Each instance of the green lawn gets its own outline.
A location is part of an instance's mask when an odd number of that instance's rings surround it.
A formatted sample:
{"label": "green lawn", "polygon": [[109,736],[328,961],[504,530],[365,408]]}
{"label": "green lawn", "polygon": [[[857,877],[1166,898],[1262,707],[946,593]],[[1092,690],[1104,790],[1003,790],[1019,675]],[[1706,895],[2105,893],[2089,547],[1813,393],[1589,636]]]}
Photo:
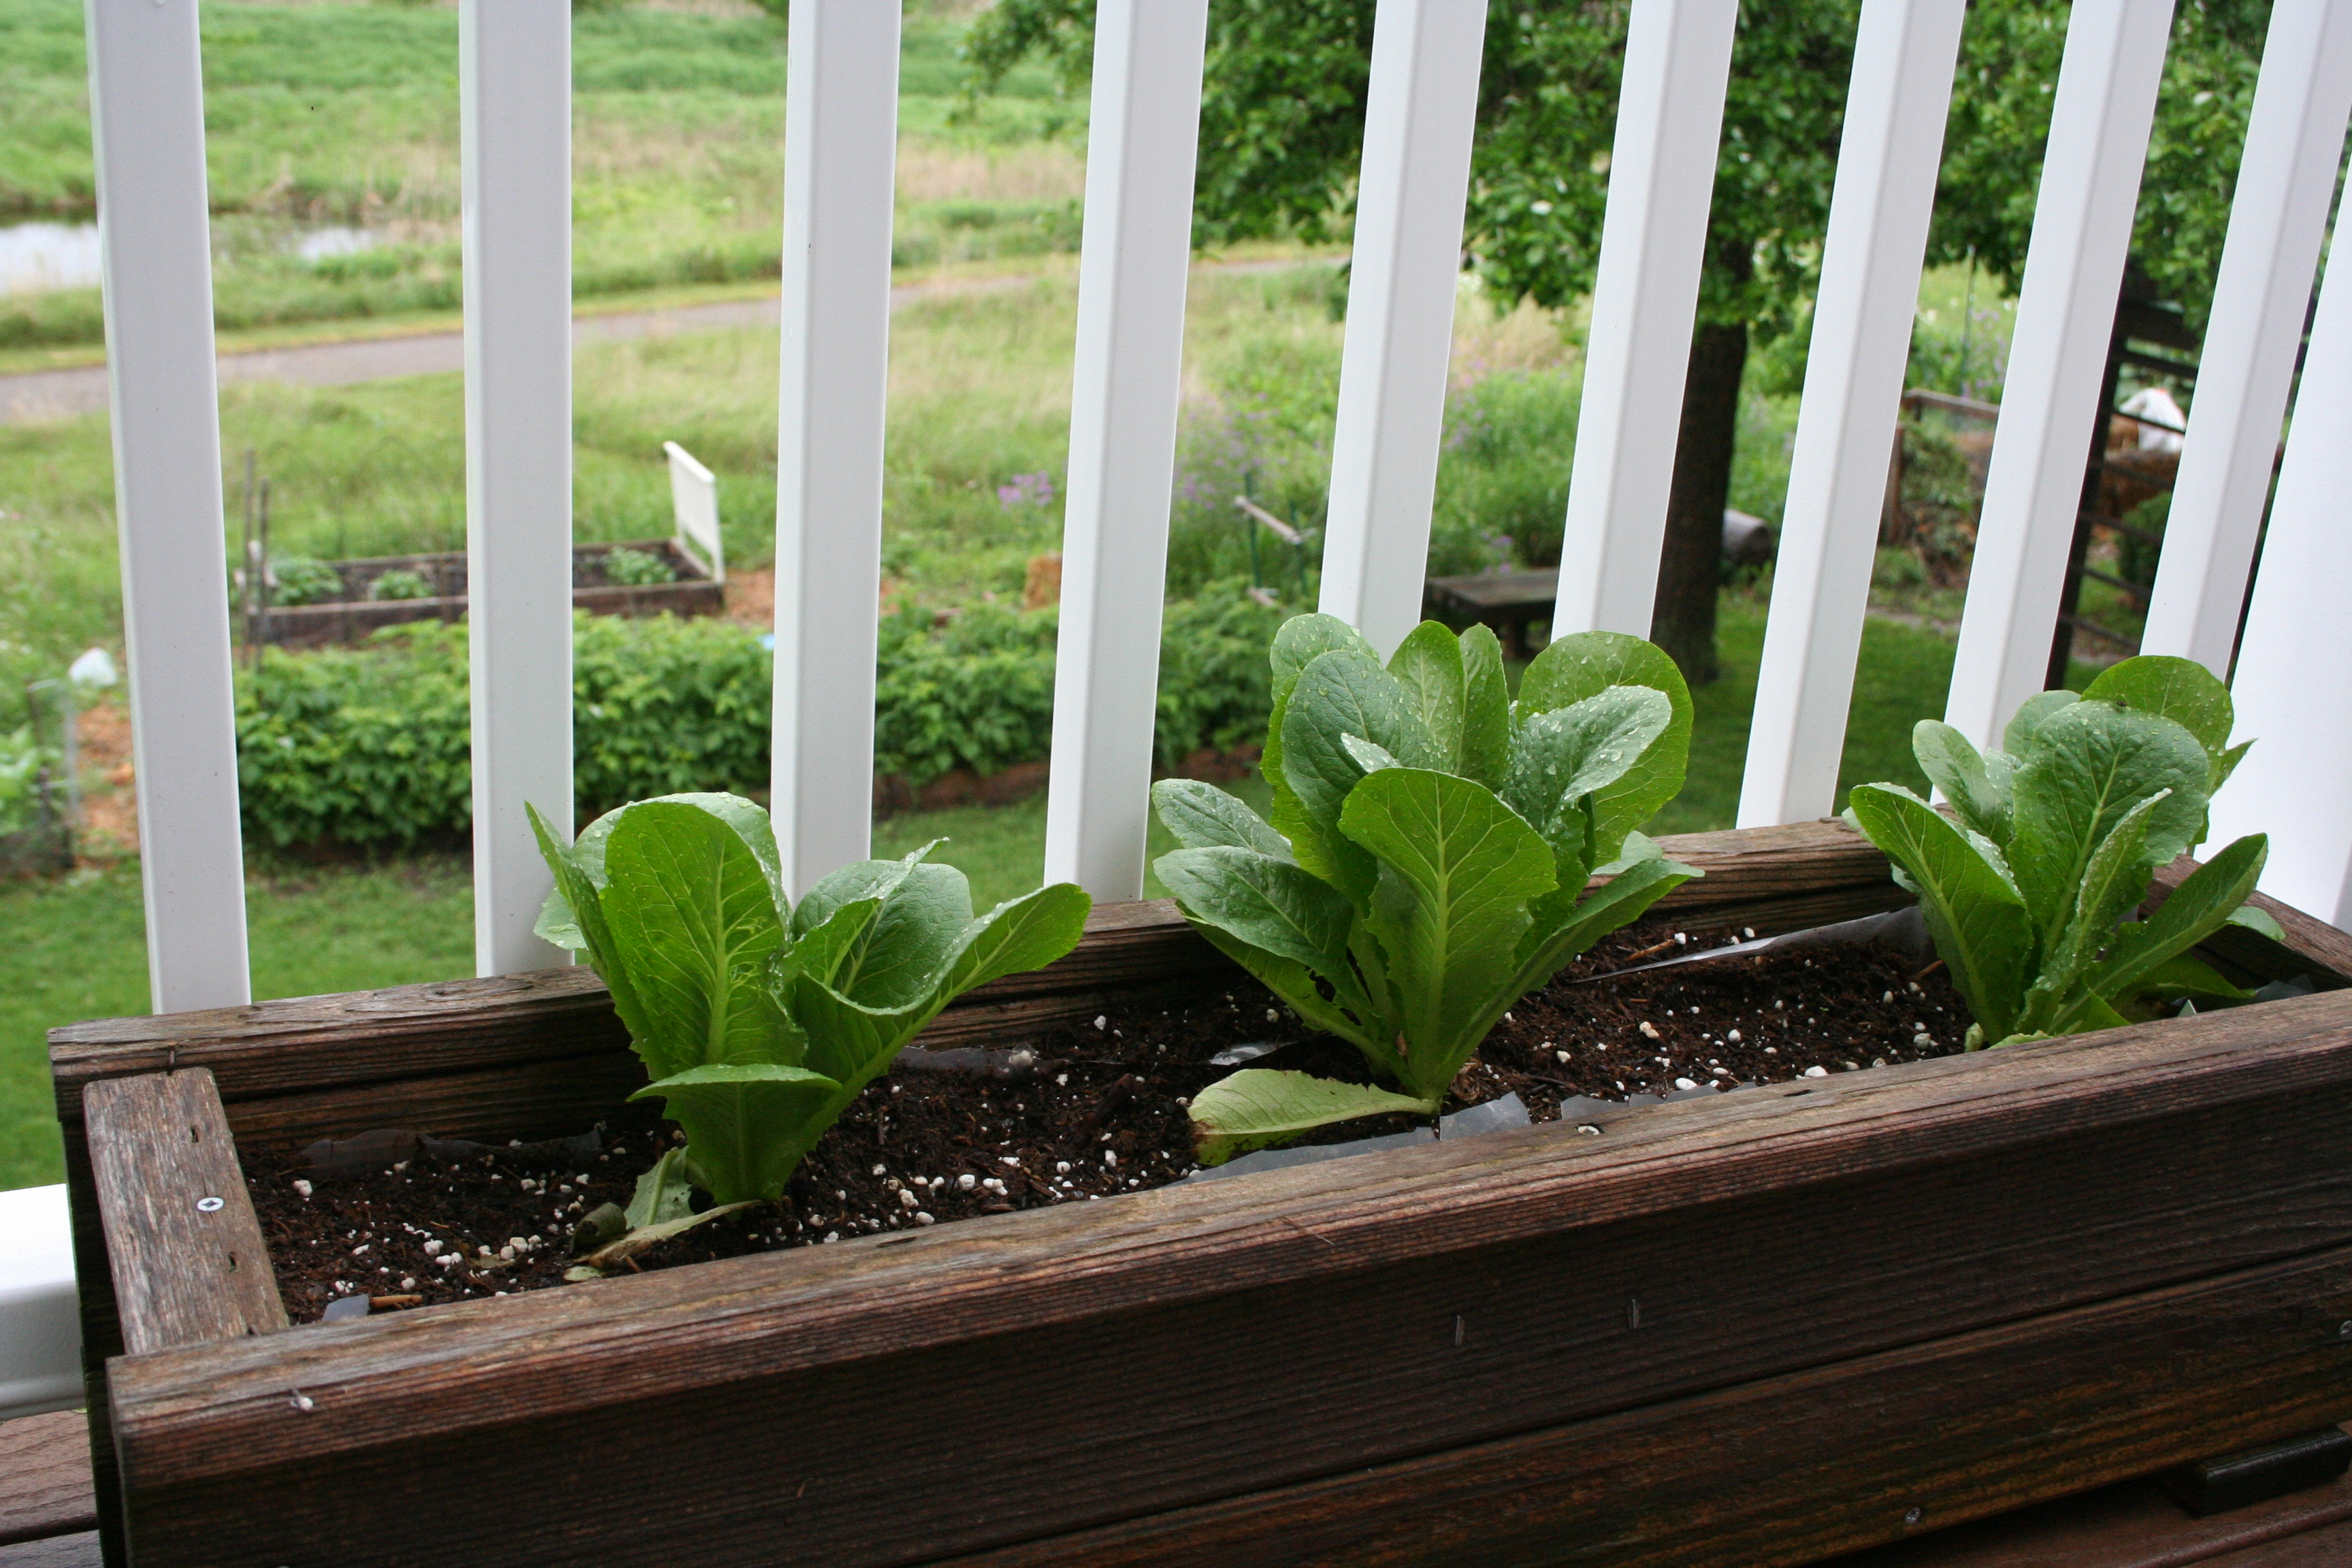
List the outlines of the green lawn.
{"label": "green lawn", "polygon": [[[453,6],[225,2],[203,7],[208,177],[215,212],[216,316],[225,329],[454,309],[458,301],[457,18]],[[582,12],[573,18],[575,293],[585,296],[777,276],[780,254],[785,29],[767,15],[632,5]],[[900,203],[895,259],[909,267],[1075,249],[1081,164],[1074,147],[1046,134],[1085,117],[1041,67],[1024,67],[973,112],[961,117],[962,6],[916,3],[903,32]],[[94,210],[81,5],[74,0],[0,0],[0,216],[87,216]],[[102,331],[95,288],[0,300],[0,349],[95,343]],[[304,259],[290,246],[303,226],[364,226],[380,243],[359,253]]]}
{"label": "green lawn", "polygon": [[[135,864],[81,871],[60,880],[0,887],[0,944],[10,955],[6,984],[0,991],[0,1189],[61,1180],[61,1160],[46,1066],[45,1031],[58,1023],[144,1012],[149,1006],[139,879]],[[472,972],[471,878],[460,863],[443,858],[409,860],[375,868],[289,871],[249,878],[247,898],[254,994],[262,998],[322,994],[460,976]]]}

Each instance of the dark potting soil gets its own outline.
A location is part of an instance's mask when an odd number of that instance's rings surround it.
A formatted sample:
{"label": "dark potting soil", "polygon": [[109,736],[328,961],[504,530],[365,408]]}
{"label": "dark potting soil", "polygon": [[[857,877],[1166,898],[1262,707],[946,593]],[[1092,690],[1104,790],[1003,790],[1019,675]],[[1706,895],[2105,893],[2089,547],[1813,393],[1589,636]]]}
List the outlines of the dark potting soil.
{"label": "dark potting soil", "polygon": [[[896,1068],[868,1089],[800,1166],[782,1204],[726,1215],[652,1248],[631,1266],[649,1269],[1118,1194],[1175,1182],[1193,1170],[1188,1098],[1235,1068],[1210,1059],[1240,1046],[1278,1044],[1245,1063],[1365,1081],[1368,1068],[1352,1046],[1304,1031],[1270,994],[1238,976],[1190,1005],[1141,1002],[998,1046],[1034,1051],[1034,1065],[1011,1078]],[[1857,944],[1763,953],[1578,984],[1586,977],[1689,951],[1669,924],[1648,922],[1609,938],[1550,986],[1516,1005],[1454,1084],[1448,1110],[1518,1093],[1536,1121],[1555,1119],[1564,1098],[1627,1099],[1859,1069],[1956,1052],[1970,1019],[1942,970],[1892,946]],[[247,1150],[247,1178],[290,1317],[313,1321],[338,1298],[369,1296],[380,1310],[516,1292],[563,1282],[575,1224],[604,1203],[625,1204],[674,1132],[635,1124],[564,1144],[416,1154],[396,1164],[358,1170],[314,1168],[300,1150]],[[1406,1119],[1383,1117],[1327,1129],[1307,1142],[1335,1142],[1405,1129]]]}

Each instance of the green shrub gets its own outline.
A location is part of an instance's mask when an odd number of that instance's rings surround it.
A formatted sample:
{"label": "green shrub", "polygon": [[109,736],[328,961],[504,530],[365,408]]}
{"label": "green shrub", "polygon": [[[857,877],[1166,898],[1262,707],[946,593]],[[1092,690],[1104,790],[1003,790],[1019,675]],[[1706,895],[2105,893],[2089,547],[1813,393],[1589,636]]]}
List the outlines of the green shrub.
{"label": "green shrub", "polygon": [[1450,398],[1433,521],[1430,572],[1442,576],[1517,560],[1532,565],[1558,563],[1581,394],[1581,368],[1495,373]]}
{"label": "green shrub", "polygon": [[2131,527],[2116,531],[2116,549],[2119,575],[2137,586],[2143,598],[2153,590],[2172,493],[2168,491],[2142,501],[2126,514],[2124,521]]}
{"label": "green shrub", "polygon": [[43,818],[43,792],[47,784],[42,769],[57,770],[62,761],[54,750],[38,742],[31,727],[22,725],[0,736],[0,836],[17,834],[37,826]]}
{"label": "green shrub", "polygon": [[657,554],[624,546],[615,546],[607,552],[602,563],[608,584],[620,586],[647,586],[676,582],[677,573],[667,561]]}
{"label": "green shrub", "polygon": [[407,569],[394,569],[380,574],[369,585],[367,595],[371,601],[404,601],[423,599],[434,596],[432,587],[421,574]]}
{"label": "green shrub", "polygon": [[339,572],[330,564],[305,556],[289,554],[273,557],[268,569],[269,604],[279,606],[299,606],[340,599],[345,590]]}
{"label": "green shrub", "polygon": [[[466,831],[471,822],[466,627],[425,623],[388,628],[363,647],[299,653],[266,648],[257,670],[240,675],[237,707],[242,805],[248,837],[279,847],[330,839],[352,846],[403,847]],[[583,818],[631,800],[703,790],[764,795],[769,777],[772,657],[754,634],[732,623],[665,616],[635,620],[583,615],[575,618],[573,661],[576,805]],[[1056,613],[975,605],[939,626],[930,611],[907,607],[883,618],[878,645],[876,770],[921,786],[959,767],[982,775],[1047,756],[1051,735]],[[1155,744],[1160,763],[1170,767],[1203,747],[1231,748],[1262,734],[1268,710],[1266,649],[1282,616],[1229,586],[1167,607]]]}

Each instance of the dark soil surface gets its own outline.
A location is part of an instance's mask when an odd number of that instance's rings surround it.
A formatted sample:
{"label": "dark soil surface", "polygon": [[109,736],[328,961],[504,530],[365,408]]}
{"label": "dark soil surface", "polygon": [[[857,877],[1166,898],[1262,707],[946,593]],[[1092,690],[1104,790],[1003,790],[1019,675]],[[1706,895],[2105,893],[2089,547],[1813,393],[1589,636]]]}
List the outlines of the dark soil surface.
{"label": "dark soil surface", "polygon": [[[1187,1006],[1139,1004],[1002,1047],[1034,1051],[1034,1066],[1012,1077],[898,1068],[868,1089],[796,1173],[782,1205],[727,1215],[656,1247],[634,1266],[651,1268],[1108,1196],[1177,1181],[1192,1170],[1188,1097],[1235,1068],[1209,1059],[1239,1045],[1280,1043],[1246,1063],[1364,1080],[1367,1068],[1352,1046],[1304,1033],[1270,994],[1240,977]],[[1578,984],[1580,978],[1681,952],[1673,927],[1650,922],[1610,938],[1550,987],[1516,1005],[1456,1082],[1449,1109],[1517,1092],[1538,1121],[1578,1095],[1612,1100],[1852,1070],[1958,1051],[1969,1017],[1941,971],[1890,946],[1814,947]],[[417,1156],[362,1171],[316,1169],[299,1150],[249,1152],[247,1177],[291,1317],[312,1321],[338,1297],[368,1295],[380,1310],[538,1289],[563,1281],[574,1224],[603,1203],[625,1204],[670,1133],[639,1128],[562,1144]],[[1396,1117],[1328,1128],[1312,1142],[1341,1142],[1406,1126]]]}

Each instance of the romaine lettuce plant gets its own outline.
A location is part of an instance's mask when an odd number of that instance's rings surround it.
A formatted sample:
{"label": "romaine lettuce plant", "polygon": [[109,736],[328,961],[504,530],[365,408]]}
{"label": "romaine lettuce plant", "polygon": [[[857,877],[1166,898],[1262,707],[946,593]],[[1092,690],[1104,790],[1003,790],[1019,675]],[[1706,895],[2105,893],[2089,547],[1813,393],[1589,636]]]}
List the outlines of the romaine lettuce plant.
{"label": "romaine lettuce plant", "polygon": [[1929,720],[1915,727],[1914,751],[1924,772],[1950,804],[1949,816],[1892,783],[1856,786],[1846,816],[1893,859],[1896,879],[1916,893],[1938,953],[1975,1016],[1968,1048],[2096,1029],[2154,1015],[2160,1003],[2183,999],[2243,1000],[2245,994],[2189,952],[2231,919],[2277,935],[2274,921],[2244,905],[2265,863],[2265,836],[2240,837],[2195,870],[2146,921],[2126,919],[2148,894],[2154,871],[2201,842],[2209,801],[2252,742],[2227,746],[2234,715],[2227,689],[2193,660],[2146,655],[2110,667],[2082,694],[2052,690],[2027,700],[2005,731],[2005,750],[1981,753],[1955,728]]}
{"label": "romaine lettuce plant", "polygon": [[[1286,622],[1273,643],[1273,712],[1261,767],[1274,789],[1270,823],[1209,784],[1168,779],[1153,789],[1160,817],[1183,847],[1154,863],[1190,922],[1284,999],[1307,1025],[1354,1043],[1387,1089],[1319,1081],[1306,1075],[1249,1068],[1209,1087],[1192,1107],[1202,1158],[1211,1163],[1327,1122],[1383,1111],[1435,1112],[1454,1077],[1507,1007],[1696,871],[1670,860],[1636,829],[1681,788],[1693,719],[1689,694],[1670,658],[1637,637],[1593,632],[1556,640],[1525,671],[1517,702],[1508,699],[1498,643],[1484,626],[1455,637],[1435,621],[1421,625],[1383,668],[1368,641],[1343,621],[1317,614]],[[1587,894],[1596,871],[1611,879]]]}
{"label": "romaine lettuce plant", "polygon": [[[824,878],[793,907],[785,892],[768,814],[752,803],[730,795],[688,794],[634,803],[604,816],[566,847],[534,809],[530,818],[556,881],[537,929],[551,943],[583,952],[604,981],[653,1081],[633,1098],[657,1097],[688,1137],[682,1173],[720,1205],[778,1198],[798,1161],[915,1033],[958,994],[996,977],[1041,966],[1068,952],[1081,936],[1090,900],[1076,885],[1048,886],[975,918],[964,875],[925,858],[930,846],[900,860],[858,862]],[[672,1213],[674,1197],[641,1192],[647,1220]]]}

